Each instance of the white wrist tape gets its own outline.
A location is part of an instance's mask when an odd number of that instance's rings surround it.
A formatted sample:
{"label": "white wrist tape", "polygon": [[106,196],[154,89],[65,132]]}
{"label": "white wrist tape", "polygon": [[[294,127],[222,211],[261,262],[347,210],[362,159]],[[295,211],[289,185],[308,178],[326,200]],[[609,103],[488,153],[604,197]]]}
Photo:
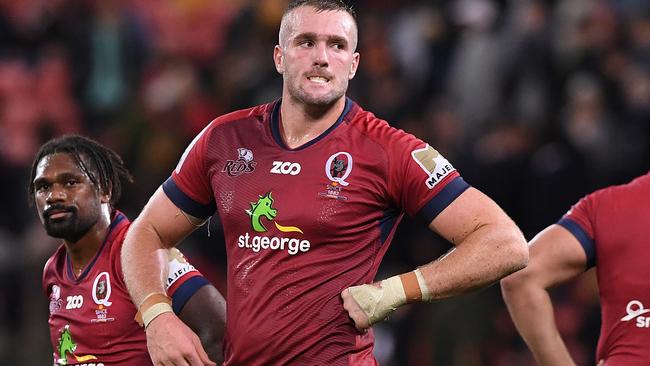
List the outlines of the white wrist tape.
{"label": "white wrist tape", "polygon": [[421,294],[421,301],[431,301],[433,297],[432,293],[431,292],[426,284],[424,277],[419,268],[417,268],[414,272],[416,276],[419,287]]}
{"label": "white wrist tape", "polygon": [[135,320],[146,329],[149,323],[157,316],[166,312],[174,312],[171,306],[172,300],[164,293],[158,292],[148,294],[141,303],[138,311],[135,316]]}
{"label": "white wrist tape", "polygon": [[158,316],[164,313],[173,312],[172,307],[167,303],[158,303],[153,305],[143,312],[142,317],[145,330],[150,322]]}

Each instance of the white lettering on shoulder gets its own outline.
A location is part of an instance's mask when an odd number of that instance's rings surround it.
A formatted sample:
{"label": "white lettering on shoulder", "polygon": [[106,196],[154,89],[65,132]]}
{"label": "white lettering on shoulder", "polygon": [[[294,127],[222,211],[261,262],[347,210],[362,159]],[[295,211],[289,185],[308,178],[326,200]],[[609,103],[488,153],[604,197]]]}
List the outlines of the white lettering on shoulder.
{"label": "white lettering on shoulder", "polygon": [[414,150],[412,151],[411,155],[414,160],[428,175],[427,179],[425,181],[426,186],[430,189],[432,189],[447,176],[455,170],[455,169],[447,159],[442,156],[439,152],[427,144],[423,148]]}

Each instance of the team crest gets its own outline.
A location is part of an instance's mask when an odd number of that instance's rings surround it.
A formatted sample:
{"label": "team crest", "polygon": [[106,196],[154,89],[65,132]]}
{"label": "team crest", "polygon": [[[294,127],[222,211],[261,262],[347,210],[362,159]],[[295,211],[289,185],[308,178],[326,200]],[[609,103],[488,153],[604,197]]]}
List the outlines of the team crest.
{"label": "team crest", "polygon": [[416,163],[429,175],[425,181],[426,186],[430,189],[432,189],[442,180],[456,169],[451,165],[447,159],[442,156],[439,152],[427,144],[426,144],[424,148],[414,150],[411,154]]}
{"label": "team crest", "polygon": [[95,310],[96,318],[91,319],[91,323],[97,323],[113,321],[115,318],[109,317],[108,308],[113,304],[110,300],[111,292],[111,284],[110,277],[108,272],[101,272],[95,279],[92,291],[92,295],[94,302],[99,306]]}
{"label": "team crest", "polygon": [[255,169],[257,163],[253,160],[254,158],[253,153],[251,150],[244,148],[237,148],[237,154],[238,156],[236,160],[227,160],[225,165],[222,170],[222,172],[226,172],[228,176],[234,177],[246,173],[252,173]]}
{"label": "team crest", "polygon": [[57,312],[61,309],[62,300],[61,299],[61,290],[59,286],[55,284],[55,285],[52,286],[50,295],[49,310],[50,315],[51,315]]}
{"label": "team crest", "polygon": [[108,307],[112,305],[112,302],[110,302],[111,290],[111,286],[110,277],[108,272],[101,272],[95,279],[93,286],[93,299],[96,304]]}
{"label": "team crest", "polygon": [[107,291],[107,285],[105,280],[103,280],[99,282],[95,290],[95,297],[102,300],[106,297]]}
{"label": "team crest", "polygon": [[319,196],[341,200],[347,200],[347,197],[341,195],[343,188],[349,185],[347,179],[352,171],[353,161],[351,154],[344,152],[337,152],[329,157],[325,165],[325,173],[330,182],[327,187],[325,192],[319,192]]}

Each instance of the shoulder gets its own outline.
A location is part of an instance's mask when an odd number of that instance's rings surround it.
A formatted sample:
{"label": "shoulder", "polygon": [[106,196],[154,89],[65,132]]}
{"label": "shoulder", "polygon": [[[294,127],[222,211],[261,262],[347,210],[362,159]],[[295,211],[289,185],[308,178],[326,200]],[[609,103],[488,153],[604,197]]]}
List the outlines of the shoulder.
{"label": "shoulder", "polygon": [[111,256],[118,256],[119,257],[126,235],[128,231],[131,226],[131,222],[127,222],[120,227],[116,229],[116,232],[111,236],[110,241],[105,244],[110,247]]}
{"label": "shoulder", "polygon": [[43,273],[44,276],[57,271],[57,268],[61,268],[66,256],[66,250],[64,245],[60,244],[56,251],[49,257],[44,266]]}
{"label": "shoulder", "polygon": [[219,116],[213,120],[206,126],[206,130],[212,130],[230,126],[234,123],[246,120],[254,120],[261,121],[271,114],[273,107],[276,102],[263,104],[248,108],[235,111]]}
{"label": "shoulder", "polygon": [[607,192],[605,194],[625,196],[632,196],[643,193],[650,193],[650,171],[644,175],[635,178],[631,181],[627,183],[619,185],[612,186],[604,189],[601,191]]}
{"label": "shoulder", "polygon": [[55,278],[62,278],[63,273],[66,254],[65,246],[62,243],[52,256],[49,257],[44,266],[42,274],[42,284],[43,290],[47,292],[48,283],[51,283],[57,279]]}
{"label": "shoulder", "polygon": [[650,175],[646,174],[631,181],[625,184],[613,185],[598,189],[581,198],[575,205],[573,205],[567,214],[571,216],[587,215],[592,218],[600,217],[606,219],[611,218],[611,214],[615,214],[621,210],[636,211],[645,209],[645,203],[637,197],[644,197],[650,194]]}
{"label": "shoulder", "polygon": [[643,195],[643,193],[650,194],[650,172],[648,174],[638,177],[627,183],[616,185],[614,185],[599,189],[590,194],[585,197],[586,200],[596,203],[601,202],[609,202],[613,201],[618,202],[629,200],[637,201],[639,196]]}
{"label": "shoulder", "polygon": [[387,121],[377,117],[372,112],[364,110],[360,106],[356,105],[356,110],[352,110],[351,116],[347,122],[349,126],[361,136],[373,141],[386,150],[393,150],[399,147],[410,147],[423,144],[423,142],[415,136],[400,129],[391,126]]}
{"label": "shoulder", "polygon": [[109,233],[107,239],[106,246],[100,255],[104,257],[108,256],[109,266],[117,273],[121,273],[121,253],[125,237],[132,223],[124,214],[118,211],[113,223],[115,226]]}

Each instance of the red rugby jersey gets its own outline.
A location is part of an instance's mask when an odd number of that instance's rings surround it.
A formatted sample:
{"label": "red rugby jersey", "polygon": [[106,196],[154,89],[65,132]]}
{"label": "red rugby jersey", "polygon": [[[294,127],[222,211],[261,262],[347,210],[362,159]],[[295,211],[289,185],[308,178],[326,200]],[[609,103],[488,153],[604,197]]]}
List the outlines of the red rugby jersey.
{"label": "red rugby jersey", "polygon": [[589,267],[595,265],[600,293],[602,324],[597,350],[597,360],[606,359],[606,366],[641,366],[650,364],[650,267],[648,263],[650,250],[650,172],[624,185],[609,187],[595,192],[580,200],[558,223],[569,230],[579,241],[587,254]]}
{"label": "red rugby jersey", "polygon": [[224,229],[228,261],[227,326],[225,343],[225,365],[310,365],[374,365],[372,332],[359,334],[343,308],[339,293],[349,286],[372,282],[397,226],[404,213],[420,217],[427,224],[468,187],[451,164],[428,145],[411,135],[390,126],[348,99],[343,113],[334,125],[317,138],[296,149],[287,148],[279,134],[280,101],[225,115],[211,122],[190,144],[172,175],[163,185],[164,191],[177,206],[196,217],[206,218],[217,210]]}
{"label": "red rugby jersey", "polygon": [[[97,253],[78,278],[74,276],[69,258],[62,244],[45,265],[43,276],[43,288],[49,299],[49,327],[55,365],[117,366],[152,365],[146,346],[146,334],[134,319],[136,312],[123,280],[120,255],[124,237],[130,224],[129,220],[121,212],[116,212],[111,223],[108,235]],[[172,297],[174,310],[179,313],[186,301],[202,286],[209,283],[183,256],[178,250],[170,251],[169,272],[167,284],[168,294]]]}

